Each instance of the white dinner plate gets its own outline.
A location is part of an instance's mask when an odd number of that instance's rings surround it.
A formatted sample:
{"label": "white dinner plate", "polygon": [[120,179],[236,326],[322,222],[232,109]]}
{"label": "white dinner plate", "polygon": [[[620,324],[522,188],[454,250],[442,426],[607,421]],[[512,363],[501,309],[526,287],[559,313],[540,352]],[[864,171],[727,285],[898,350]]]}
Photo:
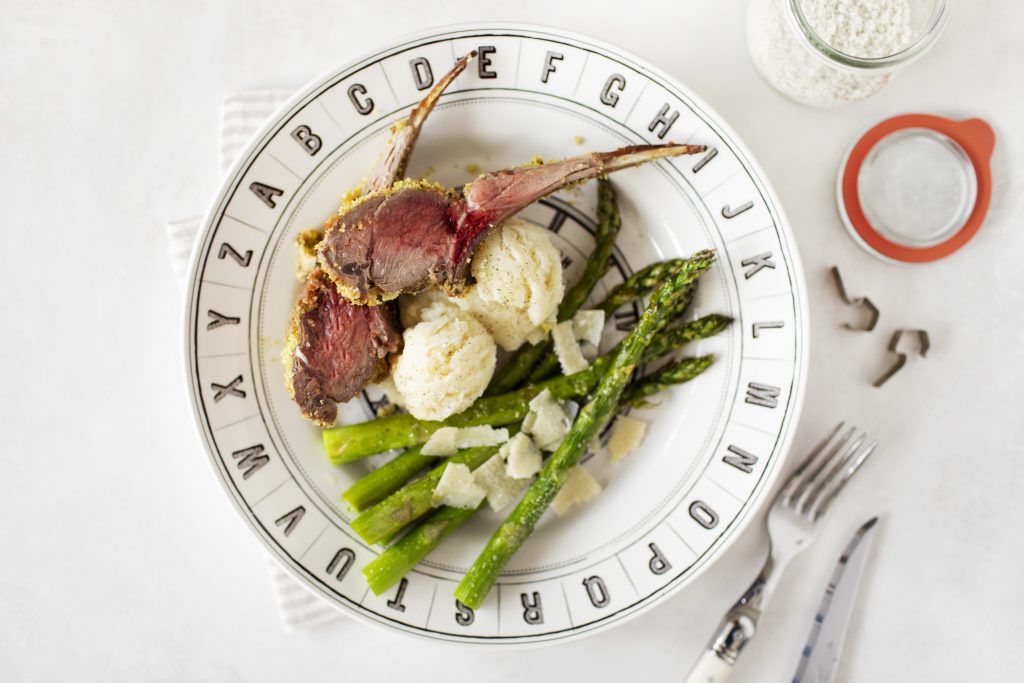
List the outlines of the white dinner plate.
{"label": "white dinner plate", "polygon": [[[660,71],[608,44],[558,30],[516,25],[476,25],[439,29],[382,48],[307,85],[258,133],[229,174],[203,222],[192,266],[186,325],[187,370],[195,417],[217,475],[248,525],[274,555],[306,586],[348,613],[391,629],[434,639],[484,644],[553,642],[611,627],[652,606],[707,569],[763,502],[791,439],[801,402],[807,357],[807,315],[804,282],[790,229],[764,174],[729,127],[695,95]],[[559,519],[549,514],[508,567],[483,607],[472,613],[452,598],[454,588],[499,520],[488,510],[460,529],[395,588],[378,598],[369,591],[359,570],[381,550],[366,545],[347,526],[352,516],[340,499],[340,493],[379,459],[334,468],[324,456],[319,429],[302,419],[285,390],[279,352],[297,290],[293,237],[336,211],[343,194],[365,176],[388,139],[388,127],[423,96],[422,85],[439,77],[472,48],[481,55],[443,97],[424,128],[408,173],[457,187],[483,170],[521,164],[535,155],[553,159],[633,144],[669,141],[707,144],[707,154],[665,160],[615,174],[624,225],[612,268],[596,295],[652,261],[714,247],[720,262],[704,276],[691,314],[728,313],[736,322],[720,336],[690,345],[689,354],[714,353],[718,361],[702,376],[659,397],[657,408],[639,414],[651,424],[642,448],[614,466],[597,456],[585,464],[605,488],[599,497]],[[521,216],[553,231],[571,282],[593,245],[594,183],[558,194],[525,210]],[[380,395],[372,389],[342,409],[340,422],[367,419]],[[613,324],[623,331],[635,320],[636,309],[620,311]]]}

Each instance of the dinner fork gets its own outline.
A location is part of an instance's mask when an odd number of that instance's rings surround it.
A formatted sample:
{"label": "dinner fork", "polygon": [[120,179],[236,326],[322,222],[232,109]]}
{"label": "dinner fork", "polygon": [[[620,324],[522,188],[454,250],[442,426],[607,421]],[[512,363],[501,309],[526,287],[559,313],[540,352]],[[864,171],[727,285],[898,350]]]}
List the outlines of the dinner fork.
{"label": "dinner fork", "polygon": [[877,442],[851,428],[837,439],[844,426],[842,422],[816,446],[791,476],[774,500],[767,519],[770,546],[768,558],[756,579],[726,615],[710,644],[687,678],[685,683],[721,683],[727,679],[741,651],[756,631],[757,623],[787,564],[814,539],[821,519],[838,495],[875,449]]}

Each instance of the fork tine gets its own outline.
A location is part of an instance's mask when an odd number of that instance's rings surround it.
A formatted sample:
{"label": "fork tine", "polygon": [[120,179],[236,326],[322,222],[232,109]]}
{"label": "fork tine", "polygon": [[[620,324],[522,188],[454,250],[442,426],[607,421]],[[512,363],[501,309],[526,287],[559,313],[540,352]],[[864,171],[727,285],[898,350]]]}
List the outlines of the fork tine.
{"label": "fork tine", "polygon": [[806,497],[815,490],[819,482],[835,467],[835,463],[841,461],[851,449],[856,447],[856,438],[851,445],[851,439],[856,435],[856,427],[851,427],[834,446],[827,455],[818,462],[816,467],[806,475],[803,486],[802,497]]}
{"label": "fork tine", "polygon": [[787,504],[801,481],[803,473],[809,468],[811,464],[839,432],[844,427],[844,423],[840,422],[829,434],[812,449],[808,455],[798,466],[786,483],[779,495],[779,500]]}
{"label": "fork tine", "polygon": [[842,473],[829,493],[820,499],[819,503],[810,510],[811,520],[816,521],[826,513],[839,494],[877,447],[877,441],[872,441],[847,465],[843,468]]}
{"label": "fork tine", "polygon": [[862,434],[850,442],[823,467],[810,483],[800,503],[799,508],[801,514],[807,514],[838,475],[855,457],[867,438],[866,434]]}
{"label": "fork tine", "polygon": [[807,468],[802,468],[800,479],[789,498],[788,503],[792,506],[797,507],[810,486],[817,478],[825,467],[834,460],[837,453],[844,449],[855,432],[855,428],[850,428],[828,450],[808,464]]}

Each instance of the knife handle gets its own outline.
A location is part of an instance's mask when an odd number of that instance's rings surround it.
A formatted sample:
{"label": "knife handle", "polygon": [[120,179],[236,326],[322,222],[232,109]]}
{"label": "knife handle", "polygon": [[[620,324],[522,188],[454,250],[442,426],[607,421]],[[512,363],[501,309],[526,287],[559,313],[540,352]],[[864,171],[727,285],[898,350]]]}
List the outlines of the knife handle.
{"label": "knife handle", "polygon": [[698,661],[686,679],[684,683],[724,683],[732,672],[732,665],[722,659],[713,650],[706,650]]}

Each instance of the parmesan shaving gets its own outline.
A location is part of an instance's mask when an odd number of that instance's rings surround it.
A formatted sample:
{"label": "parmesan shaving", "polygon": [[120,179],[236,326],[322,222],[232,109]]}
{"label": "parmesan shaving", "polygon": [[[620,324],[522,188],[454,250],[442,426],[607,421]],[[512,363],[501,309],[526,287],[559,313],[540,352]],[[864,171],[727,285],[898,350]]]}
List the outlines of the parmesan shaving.
{"label": "parmesan shaving", "polygon": [[447,456],[454,455],[458,450],[470,448],[501,445],[509,440],[508,430],[503,428],[497,429],[486,425],[463,428],[445,427],[437,429],[429,438],[422,448],[421,453],[428,456]]}
{"label": "parmesan shaving", "polygon": [[531,411],[535,412],[546,406],[546,405],[557,404],[549,389],[544,389],[528,402],[528,406]]}
{"label": "parmesan shaving", "polygon": [[586,369],[588,364],[575,337],[572,321],[564,321],[556,325],[552,332],[555,353],[565,375],[571,375]]}
{"label": "parmesan shaving", "polygon": [[522,425],[522,431],[532,436],[536,444],[543,450],[554,451],[558,446],[571,427],[572,419],[565,409],[555,400],[549,390],[546,389],[529,402],[530,411],[524,419]]}
{"label": "parmesan shaving", "polygon": [[616,462],[622,459],[640,445],[646,433],[647,423],[639,419],[626,416],[619,416],[614,423],[608,443],[611,462]]}
{"label": "parmesan shaving", "polygon": [[433,492],[432,503],[433,507],[444,506],[467,509],[477,507],[483,500],[487,492],[476,482],[473,474],[465,464],[457,463],[446,466],[438,483]]}
{"label": "parmesan shaving", "polygon": [[572,319],[572,324],[574,337],[579,341],[586,342],[595,347],[599,347],[605,322],[605,311],[598,309],[593,310],[581,310],[576,313]]}
{"label": "parmesan shaving", "polygon": [[564,484],[552,501],[551,506],[558,516],[562,516],[572,507],[590,500],[602,490],[601,485],[582,467],[577,465],[570,472]]}
{"label": "parmesan shaving", "polygon": [[499,453],[505,460],[507,465],[505,470],[508,476],[514,479],[529,479],[541,469],[542,463],[542,455],[540,450],[528,436],[519,432],[500,448]]}
{"label": "parmesan shaving", "polygon": [[492,510],[500,512],[519,499],[529,484],[529,479],[516,479],[509,476],[506,471],[506,464],[501,455],[497,454],[472,472],[476,483],[485,490],[488,503]]}
{"label": "parmesan shaving", "polygon": [[434,455],[445,456],[454,454],[457,450],[456,441],[457,428],[445,427],[437,430],[431,435],[421,449],[421,455]]}

